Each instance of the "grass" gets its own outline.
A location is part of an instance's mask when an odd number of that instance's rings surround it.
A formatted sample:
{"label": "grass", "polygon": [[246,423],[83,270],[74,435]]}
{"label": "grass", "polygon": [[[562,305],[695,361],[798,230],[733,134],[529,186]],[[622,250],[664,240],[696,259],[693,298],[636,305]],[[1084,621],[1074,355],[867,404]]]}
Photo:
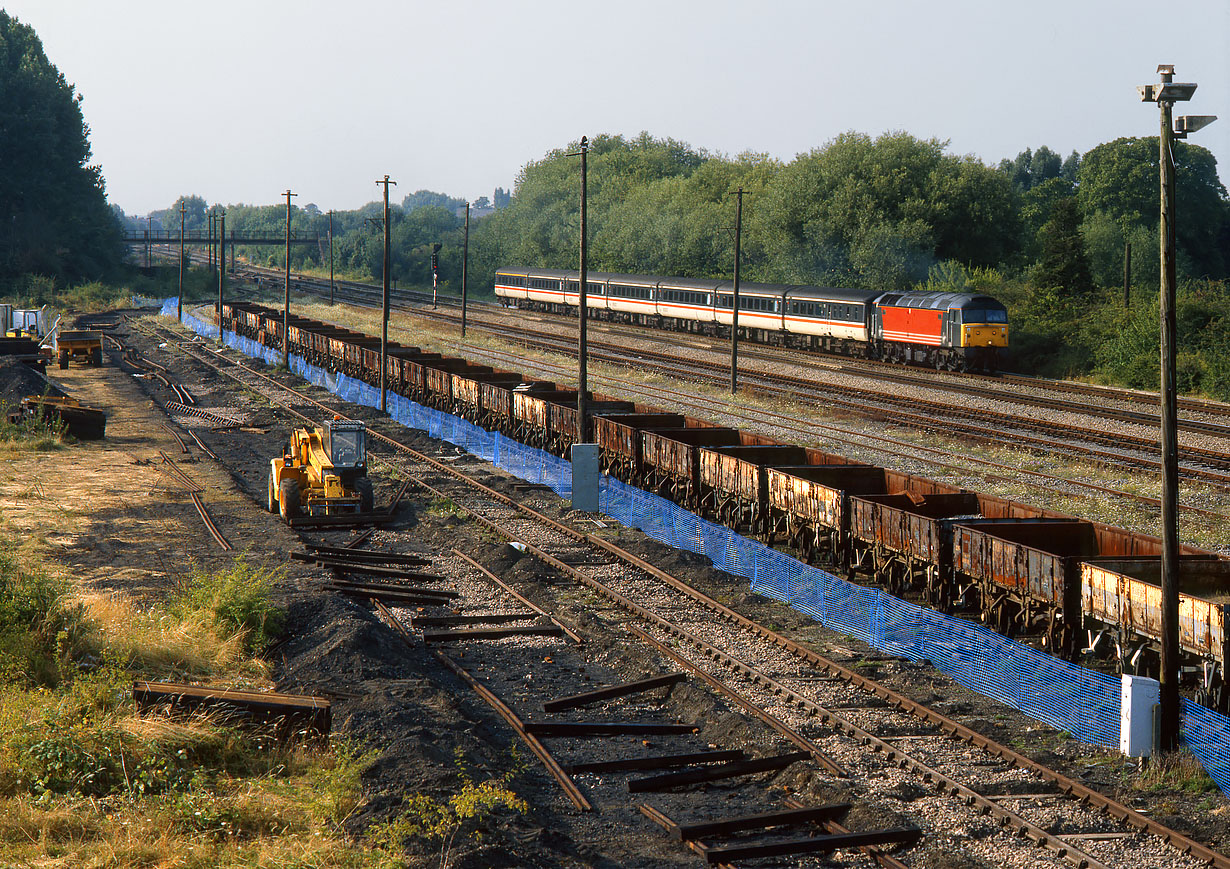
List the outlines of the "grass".
{"label": "grass", "polygon": [[1205,771],[1200,762],[1188,751],[1180,750],[1163,754],[1150,759],[1134,782],[1137,789],[1153,793],[1160,793],[1177,791],[1196,795],[1218,791],[1218,786]]}
{"label": "grass", "polygon": [[342,830],[342,823],[363,803],[362,776],[378,755],[342,741],[329,746],[276,741],[271,733],[236,729],[204,714],[177,718],[137,711],[130,696],[134,678],[192,680],[227,686],[270,688],[268,665],[257,654],[277,632],[279,619],[269,599],[278,572],[256,568],[242,556],[217,574],[195,569],[165,605],[142,607],[119,595],[80,595],[26,547],[0,549],[0,866],[368,867],[388,864],[389,857],[361,847]]}
{"label": "grass", "polygon": [[10,422],[6,414],[0,414],[0,449],[11,454],[22,452],[47,452],[59,449],[63,446],[67,437],[64,426],[42,416],[23,418],[16,422]]}

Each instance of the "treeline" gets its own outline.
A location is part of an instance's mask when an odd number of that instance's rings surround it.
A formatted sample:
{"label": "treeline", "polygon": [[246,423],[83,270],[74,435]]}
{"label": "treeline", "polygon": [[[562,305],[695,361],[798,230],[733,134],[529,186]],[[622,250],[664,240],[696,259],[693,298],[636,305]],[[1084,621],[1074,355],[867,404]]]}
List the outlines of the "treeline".
{"label": "treeline", "polygon": [[0,8],[0,216],[0,295],[22,294],[33,276],[62,283],[103,276],[120,265],[123,255],[120,226],[106,200],[104,182],[98,166],[90,164],[91,150],[78,94],[46,56],[36,33]]}
{"label": "treeline", "polygon": [[[733,271],[734,191],[745,190],[741,272],[750,280],[895,289],[924,288],[993,293],[1011,307],[1017,368],[1050,374],[1089,375],[1134,386],[1156,387],[1156,295],[1158,279],[1157,138],[1124,138],[1063,158],[1043,145],[993,166],[949,153],[945,143],[898,132],[874,137],[850,132],[787,163],[750,152],[731,158],[651,135],[595,137],[589,151],[590,267],[596,270],[690,276],[729,276]],[[1184,388],[1230,398],[1227,279],[1230,262],[1230,203],[1210,151],[1176,141],[1182,363]],[[579,230],[579,163],[574,142],[524,166],[505,206],[470,227],[470,290],[489,293],[495,270],[501,266],[576,267]],[[392,277],[403,285],[428,285],[431,245],[439,242],[442,286],[455,290],[460,286],[462,241],[461,200],[419,190],[391,209]],[[379,277],[382,251],[381,204],[375,201],[357,211],[333,213],[335,265],[343,273]],[[227,206],[227,230],[285,231],[285,206]],[[295,232],[326,236],[329,216],[313,205],[292,209]],[[292,248],[292,267],[327,267],[327,246]],[[186,197],[190,228],[204,226],[210,206],[197,197]],[[280,248],[240,250],[256,262],[283,264]],[[169,229],[178,229],[178,203],[158,216]],[[1124,266],[1126,245],[1132,250],[1126,298]]]}

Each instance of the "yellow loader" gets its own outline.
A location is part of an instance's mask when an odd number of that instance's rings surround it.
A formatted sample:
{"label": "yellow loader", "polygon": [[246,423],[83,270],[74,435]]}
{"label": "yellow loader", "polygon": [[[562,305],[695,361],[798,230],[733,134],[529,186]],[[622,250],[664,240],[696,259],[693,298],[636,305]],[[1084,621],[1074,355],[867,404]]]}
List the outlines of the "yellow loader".
{"label": "yellow loader", "polygon": [[287,522],[302,515],[317,517],[371,512],[373,508],[373,486],[367,475],[366,454],[366,427],[362,421],[334,419],[324,421],[321,426],[294,430],[283,456],[271,460],[267,507],[270,512],[279,512]]}

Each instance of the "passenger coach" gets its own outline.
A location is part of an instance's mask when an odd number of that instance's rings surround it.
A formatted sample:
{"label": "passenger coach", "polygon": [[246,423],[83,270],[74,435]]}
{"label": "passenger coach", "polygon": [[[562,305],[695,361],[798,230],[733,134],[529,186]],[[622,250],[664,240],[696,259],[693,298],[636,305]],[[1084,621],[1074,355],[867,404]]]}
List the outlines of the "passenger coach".
{"label": "passenger coach", "polygon": [[[748,282],[740,284],[739,328],[746,337],[759,342],[953,369],[994,369],[1007,342],[1007,316],[1003,305],[987,295],[926,292],[902,294],[867,290]],[[728,334],[733,320],[733,285],[730,281],[592,272],[587,275],[587,309],[597,318],[710,335]],[[579,303],[579,272],[553,269],[503,269],[496,273],[495,292],[506,304],[570,315]]]}

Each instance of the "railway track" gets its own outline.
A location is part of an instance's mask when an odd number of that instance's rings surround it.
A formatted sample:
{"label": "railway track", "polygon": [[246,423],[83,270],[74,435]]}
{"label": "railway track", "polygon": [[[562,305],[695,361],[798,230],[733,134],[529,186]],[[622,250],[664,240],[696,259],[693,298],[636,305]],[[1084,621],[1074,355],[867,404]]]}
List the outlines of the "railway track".
{"label": "railway track", "polygon": [[[823,407],[839,406],[864,415],[948,435],[959,435],[994,444],[1016,444],[1031,450],[1092,461],[1104,467],[1120,467],[1129,470],[1160,470],[1155,438],[1057,423],[1049,419],[1029,419],[1019,414],[989,411],[958,411],[941,399],[922,401],[896,398],[882,391],[830,386],[820,389],[810,377],[767,375],[744,369],[742,379],[758,390],[793,399],[804,398]],[[692,380],[716,383],[728,380],[727,365],[713,361],[680,362],[676,353],[630,350],[591,339],[591,356],[618,365],[643,365],[648,361],[656,368]],[[935,380],[902,371],[902,366],[861,360],[856,364],[894,382],[914,383],[966,395],[985,397],[986,376],[943,371]],[[1230,489],[1230,456],[1224,451],[1189,445],[1182,448],[1182,476],[1217,488]],[[502,320],[470,319],[475,327],[547,352],[576,355],[571,339],[556,333],[526,329],[523,321],[511,326]],[[1076,407],[1089,414],[1091,409],[1065,399],[1044,399],[995,390],[990,395],[1036,408],[1073,412]],[[1183,418],[1180,427],[1205,438],[1230,435],[1229,425]],[[460,320],[457,312],[430,311],[399,300],[396,309],[446,322]],[[1155,415],[1109,408],[1107,418],[1134,425],[1148,425]],[[372,306],[380,292],[351,283],[341,298]],[[753,344],[743,355],[758,355],[764,359],[797,363],[798,356]],[[1230,409],[1211,402],[1191,402],[1186,406],[1193,411],[1230,414]],[[1075,384],[1075,393],[1123,393],[1145,402],[1139,394]],[[1120,491],[1121,497],[1154,507],[1160,500]],[[1212,520],[1224,520],[1224,515],[1201,507],[1191,510]],[[651,331],[619,327],[619,332],[659,338]],[[1013,375],[997,378],[1036,385],[1037,381]],[[1063,430],[1067,439],[1053,438],[1056,430]],[[843,392],[846,398],[834,397],[834,392]],[[853,365],[841,357],[841,366]],[[1048,381],[1049,388],[1062,381]]]}
{"label": "railway track", "polygon": [[[1070,399],[1045,399],[996,388],[995,384],[1047,390],[1070,396],[1098,398],[1134,406],[1133,410],[1105,408],[1104,417],[1132,424],[1159,426],[1157,394],[1128,389],[1009,373],[931,372],[882,361],[857,359],[810,350],[786,350],[747,341],[741,356],[797,364],[800,359],[820,361],[826,369],[986,398],[996,398],[1042,408],[1089,412],[1089,403]],[[1218,437],[1230,437],[1230,404],[1182,396],[1179,400],[1180,412],[1211,415],[1215,421],[1206,423],[1195,419],[1180,419],[1180,427]],[[437,304],[445,310],[425,311],[415,303],[433,301],[432,293],[402,289],[393,294],[393,308],[449,322],[459,321],[459,301],[451,295],[439,295]],[[654,330],[592,320],[615,334],[643,339],[670,335],[672,340],[699,341],[721,352],[725,349],[725,341],[692,334],[662,333]],[[376,307],[383,291],[378,286],[350,281],[337,284],[343,291],[341,297],[365,306]],[[499,326],[505,317],[488,318],[488,314],[506,311],[499,305],[473,301],[470,323],[482,329],[490,325]],[[316,293],[328,292],[328,283],[305,275],[291,276],[303,288]],[[562,318],[519,310],[515,313],[522,326],[527,315],[548,322],[568,322]],[[246,267],[253,275],[280,276],[275,270]]]}
{"label": "railway track", "polygon": [[[1085,787],[854,671],[777,632],[752,621],[610,541],[557,521],[473,480],[454,467],[413,450],[389,436],[373,432],[423,485],[447,496],[502,536],[519,542],[547,564],[641,622],[640,632],[676,665],[721,682],[739,681],[738,691],[750,703],[777,718],[835,758],[851,758],[838,766],[857,768],[863,798],[884,801],[905,817],[935,808],[938,814],[919,817],[919,826],[938,835],[950,832],[954,812],[999,859],[1037,854],[1039,845],[1047,849],[1048,861],[1080,866],[1175,865],[1176,853],[1165,850],[1164,841],[1207,865],[1230,866],[1230,860]],[[290,388],[200,348],[181,348],[223,374],[271,395]],[[617,571],[576,565],[576,546],[594,547],[627,567]],[[890,794],[906,772],[920,793],[905,801]],[[1064,805],[1064,836],[1047,831],[1056,820],[1053,803]],[[331,413],[336,409],[309,399],[309,403]],[[293,391],[295,405],[305,402],[303,394]],[[644,811],[649,816],[662,811],[646,804]],[[812,771],[812,776],[836,775],[831,771]],[[542,537],[565,540],[544,545]]]}
{"label": "railway track", "polygon": [[[1155,440],[1121,433],[1116,434],[1044,420],[1034,420],[996,411],[953,408],[938,402],[918,399],[901,400],[876,391],[827,384],[821,387],[808,378],[744,370],[741,381],[760,393],[822,407],[839,407],[903,425],[1000,443],[1019,444],[1029,448],[1090,458],[1104,464],[1160,470],[1161,463],[1147,456],[1157,452]],[[654,371],[720,387],[729,381],[729,365],[701,360],[678,361],[677,354],[640,349],[626,350],[615,345],[590,340],[588,349],[593,359],[631,368],[651,363]],[[1182,477],[1230,488],[1230,474],[1195,466],[1195,461],[1230,472],[1230,455],[1214,450],[1185,446],[1179,455],[1188,461],[1179,468]],[[498,333],[502,338],[530,348],[565,355],[576,355],[575,344],[564,338],[527,334],[523,328],[507,328]],[[1203,427],[1189,430],[1230,434],[1230,428]],[[1119,449],[1101,449],[1080,444],[1077,439]],[[1043,435],[1056,432],[1066,434],[1067,440]]]}

